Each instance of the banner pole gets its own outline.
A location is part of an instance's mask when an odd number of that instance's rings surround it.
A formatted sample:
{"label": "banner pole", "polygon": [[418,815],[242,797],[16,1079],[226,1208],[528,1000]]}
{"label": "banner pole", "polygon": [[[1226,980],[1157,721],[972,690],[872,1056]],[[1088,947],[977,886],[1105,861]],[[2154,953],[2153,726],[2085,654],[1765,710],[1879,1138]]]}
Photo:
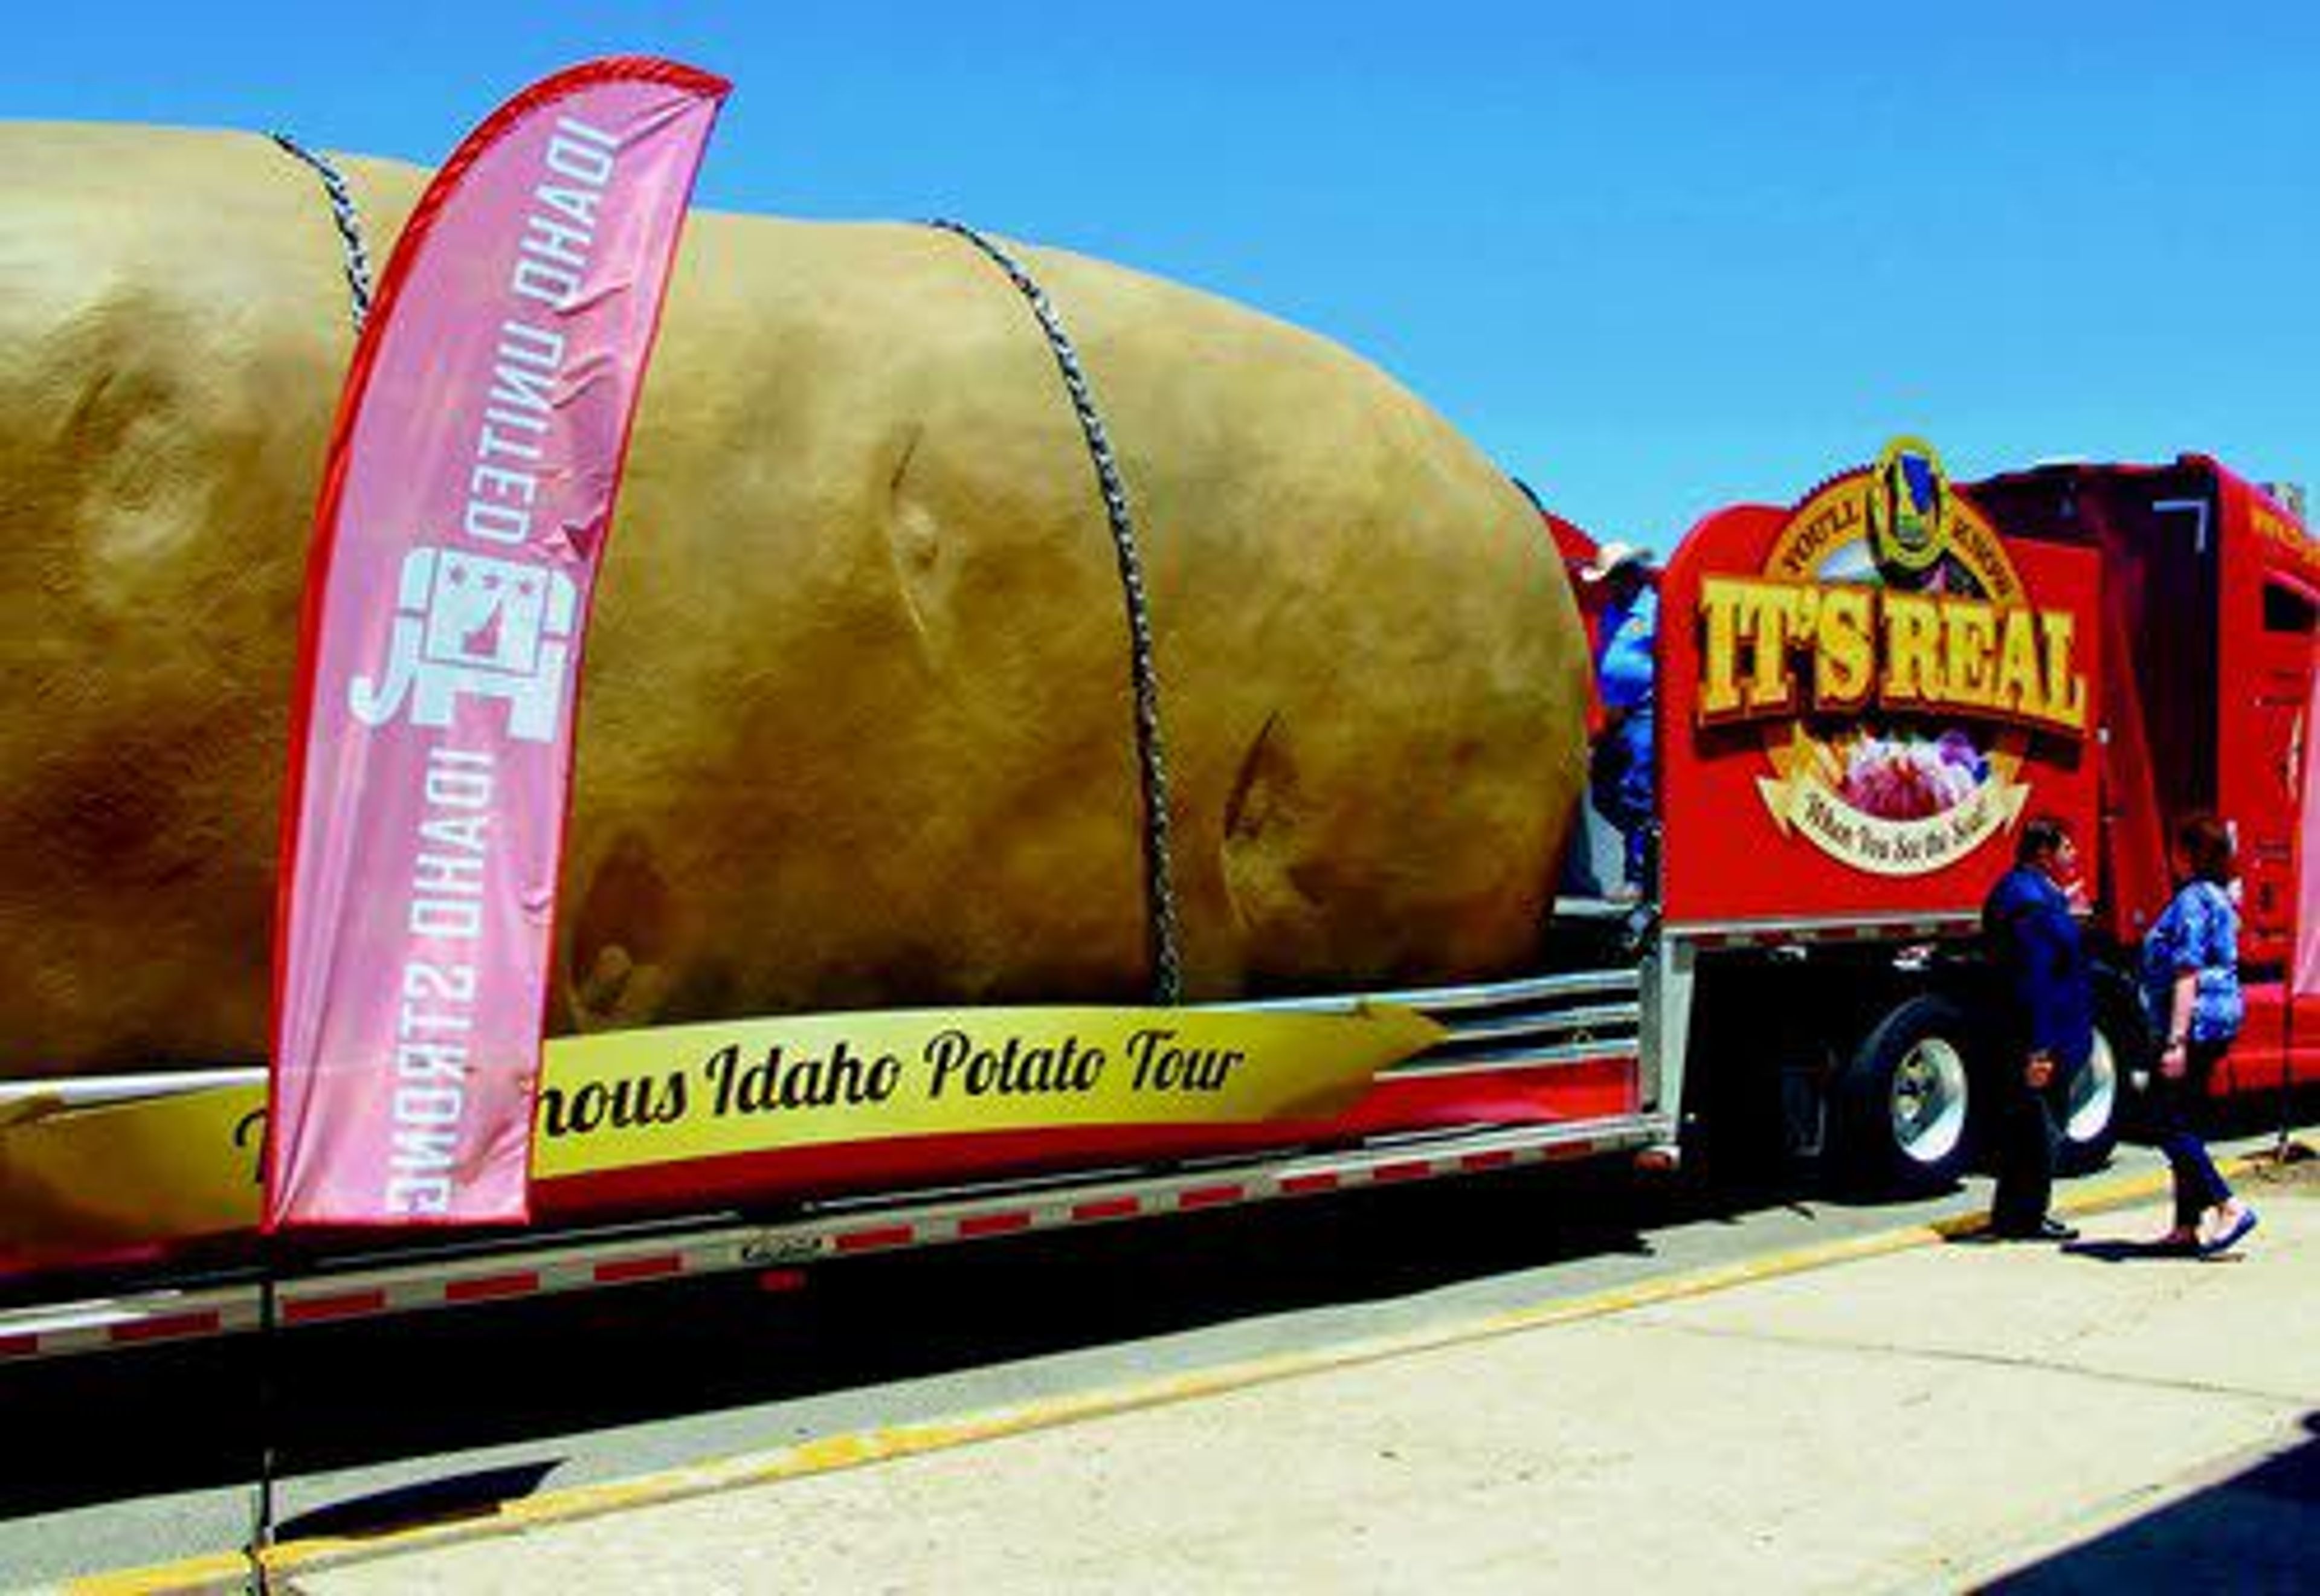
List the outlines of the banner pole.
{"label": "banner pole", "polygon": [[278,1322],[277,1275],[271,1246],[262,1244],[256,1410],[258,1469],[249,1542],[246,1549],[249,1565],[249,1579],[246,1588],[251,1596],[268,1596],[271,1586],[265,1556],[273,1545],[276,1523],[275,1478],[276,1464],[275,1428],[278,1404],[274,1365]]}

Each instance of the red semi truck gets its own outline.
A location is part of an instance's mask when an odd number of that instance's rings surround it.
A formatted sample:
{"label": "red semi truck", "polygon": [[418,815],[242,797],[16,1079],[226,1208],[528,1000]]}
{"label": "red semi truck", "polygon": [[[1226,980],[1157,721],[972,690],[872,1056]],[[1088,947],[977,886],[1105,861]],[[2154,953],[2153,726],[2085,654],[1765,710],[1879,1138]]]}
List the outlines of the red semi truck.
{"label": "red semi truck", "polygon": [[1694,1029],[1742,1047],[1696,1048],[1700,1124],[1709,1134],[1780,1102],[1790,1138],[1868,1175],[1924,1182],[1954,1175],[1972,1153],[1983,1002],[1975,936],[1980,898],[2010,862],[2014,829],[2027,812],[2057,812],[2094,842],[2084,891],[2098,966],[2098,1048],[2071,1089],[2069,1158],[2081,1168],[2101,1162],[2118,1129],[2123,1091],[2153,1056],[2133,981],[2138,940],[2171,892],[2167,841],[2186,814],[2210,809],[2234,826],[2241,865],[2248,1021],[2216,1091],[2290,1090],[2320,1079],[2320,855],[2310,836],[2320,547],[2278,501],[2206,457],[2155,467],[2053,465],[1953,487],[1929,447],[1901,440],[1871,469],[1836,478],[1790,510],[1742,506],[1708,516],[1670,558],[1662,597],[1663,863],[1659,957],[1692,966]]}
{"label": "red semi truck", "polygon": [[[1708,515],[1678,544],[1660,577],[1658,877],[1640,904],[1560,897],[1533,975],[1506,983],[1112,1014],[1103,1045],[1173,1079],[1223,1079],[1267,1011],[1340,1011],[1401,1029],[1386,1063],[1332,1095],[1239,1120],[1013,1121],[971,1135],[892,1118],[895,1026],[924,1029],[933,1069],[1060,1092],[1087,1063],[1070,1011],[920,1017],[831,1015],[550,1041],[545,1053],[533,1229],[474,1239],[263,1253],[255,1240],[262,1071],[14,1084],[0,1096],[0,1358],[28,1358],[731,1270],[791,1269],[835,1257],[1582,1157],[1672,1157],[1685,1147],[1777,1142],[1876,1184],[1950,1180],[1973,1156],[1984,1069],[1977,911],[2029,812],[2057,812],[2093,840],[2085,907],[2101,966],[2096,1057],[2073,1084],[2067,1134],[2074,1166],[2102,1162],[2152,1046],[2130,979],[2135,940],[2170,891],[2165,840],[2181,815],[2212,808],[2238,831],[2249,1020],[2216,1090],[2290,1093],[2320,1081],[2320,855],[2308,818],[2320,772],[2320,547],[2288,506],[2203,456],[2155,467],[2055,465],[1954,485],[1928,445],[1905,439],[1786,507],[1739,506]],[[1016,1048],[984,1044],[1017,1023],[1048,1029]],[[1590,551],[1584,533],[1549,516],[1568,558]],[[729,1114],[751,1094],[799,1114]]]}

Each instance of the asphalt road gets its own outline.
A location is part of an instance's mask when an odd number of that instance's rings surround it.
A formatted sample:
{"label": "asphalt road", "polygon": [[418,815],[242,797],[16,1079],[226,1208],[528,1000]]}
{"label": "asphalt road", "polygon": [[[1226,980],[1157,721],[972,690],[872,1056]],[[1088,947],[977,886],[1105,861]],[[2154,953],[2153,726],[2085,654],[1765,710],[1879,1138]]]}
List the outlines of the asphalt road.
{"label": "asphalt road", "polygon": [[[220,1552],[246,1543],[258,1509],[262,1458],[273,1456],[272,1516],[284,1539],[404,1523],[530,1492],[620,1479],[704,1460],[1498,1312],[1971,1211],[1987,1201],[1980,1180],[1920,1202],[1856,1205],[1779,1182],[1717,1186],[1600,1169],[1536,1171],[860,1260],[816,1269],[803,1292],[767,1293],[745,1277],[415,1318],[0,1370],[0,1590]],[[2130,1147],[2113,1170],[2156,1165],[2150,1153]]]}

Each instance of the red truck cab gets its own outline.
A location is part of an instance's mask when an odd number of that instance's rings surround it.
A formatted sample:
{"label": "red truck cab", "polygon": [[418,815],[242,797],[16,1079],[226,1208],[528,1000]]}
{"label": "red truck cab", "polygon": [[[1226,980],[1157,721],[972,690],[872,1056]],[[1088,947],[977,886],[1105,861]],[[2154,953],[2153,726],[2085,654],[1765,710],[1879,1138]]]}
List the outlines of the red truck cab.
{"label": "red truck cab", "polygon": [[[2236,829],[2248,1020],[2213,1090],[2238,1097],[2320,1082],[2320,850],[2312,839],[2320,552],[2290,505],[2201,456],[2161,466],[2066,464],[1953,484],[1930,443],[1907,437],[1785,506],[1741,504],[1708,513],[1678,542],[1662,575],[1657,667],[1659,869],[1648,909],[1646,1074],[1681,1085],[1686,1138],[1758,1145],[1746,1124],[1778,1115],[1788,1147],[1881,1183],[1941,1184],[1971,1164],[1991,1063],[1979,911],[2029,814],[2060,815],[2087,844],[2083,898],[2097,969],[2095,1053],[2065,1104],[2066,1165],[2091,1169],[2105,1160],[2134,1080],[2154,1062],[2137,981],[2141,937],[2171,893],[2168,839],[2188,814],[2213,810]],[[1579,540],[1550,521],[1567,559]]]}
{"label": "red truck cab", "polygon": [[2120,948],[2133,948],[2171,893],[2168,840],[2186,815],[2209,810],[2234,827],[2242,888],[2241,955],[2249,1007],[2245,1029],[2214,1083],[2223,1094],[2320,1082],[2320,848],[2315,848],[2313,728],[2320,704],[2320,547],[2288,504],[2203,455],[2184,455],[2164,466],[2051,465],[1967,485],[1965,491],[2007,535],[2093,548],[2103,561],[2105,646],[2099,928]]}

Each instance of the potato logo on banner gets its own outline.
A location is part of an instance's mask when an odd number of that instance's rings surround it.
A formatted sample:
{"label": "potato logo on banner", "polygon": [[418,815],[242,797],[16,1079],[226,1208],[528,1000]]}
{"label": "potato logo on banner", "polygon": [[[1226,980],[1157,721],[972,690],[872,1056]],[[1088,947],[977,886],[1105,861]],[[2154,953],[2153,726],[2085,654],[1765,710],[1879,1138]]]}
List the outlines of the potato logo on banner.
{"label": "potato logo on banner", "polygon": [[1701,661],[1698,715],[1701,729],[1761,722],[1772,774],[1756,785],[1782,835],[1798,830],[1839,862],[1878,875],[1917,875],[1948,866],[2019,819],[2031,791],[2018,777],[2030,736],[2087,737],[2089,699],[2071,612],[2034,607],[1997,531],[1952,490],[1936,453],[1919,439],[1890,443],[1877,467],[1840,477],[1812,494],[1787,521],[1761,576],[1709,576],[1700,588]]}

